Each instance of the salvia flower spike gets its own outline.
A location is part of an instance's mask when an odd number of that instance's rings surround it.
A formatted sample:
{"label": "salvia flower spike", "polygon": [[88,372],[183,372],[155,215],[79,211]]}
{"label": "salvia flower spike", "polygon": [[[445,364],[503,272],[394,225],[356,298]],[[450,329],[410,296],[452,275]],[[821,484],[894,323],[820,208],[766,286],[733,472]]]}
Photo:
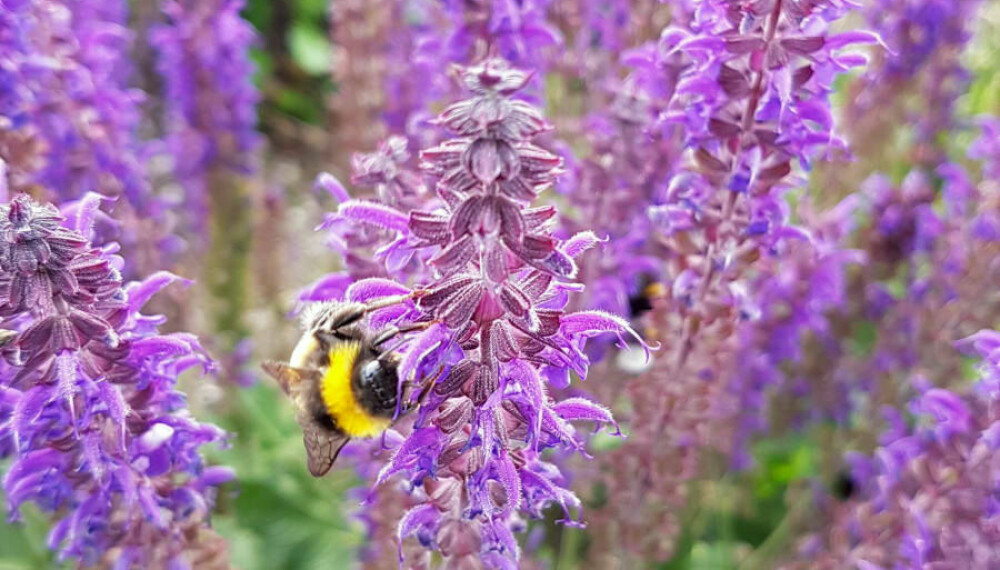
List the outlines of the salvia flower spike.
{"label": "salvia flower spike", "polygon": [[52,206],[35,203],[24,194],[0,207],[0,316],[5,330],[0,367],[0,455],[13,459],[3,483],[12,518],[17,518],[20,505],[30,501],[59,519],[48,537],[51,547],[86,566],[114,562],[123,566],[227,568],[226,544],[207,526],[216,487],[234,476],[228,468],[206,466],[199,450],[205,444],[222,442],[224,433],[212,425],[199,423],[185,410],[184,396],[174,388],[178,374],[192,367],[212,368],[213,364],[194,336],[184,333],[158,334],[159,319],[141,314],[140,308],[155,292],[178,279],[162,271],[141,282],[123,285],[120,277],[121,259],[87,244],[92,217],[77,217],[77,229],[64,228],[62,215]]}
{"label": "salvia flower spike", "polygon": [[471,96],[446,108],[435,120],[454,136],[420,153],[424,169],[436,179],[436,200],[407,214],[386,205],[358,207],[357,201],[341,204],[340,215],[393,233],[416,255],[427,255],[430,268],[419,285],[428,292],[417,298],[418,317],[438,321],[412,340],[400,371],[402,379],[427,376],[436,369],[445,369],[419,413],[416,425],[378,477],[380,482],[397,473],[405,473],[420,500],[399,522],[399,538],[417,537],[423,546],[441,551],[453,563],[513,568],[520,553],[512,534],[521,515],[539,516],[548,504],[565,509],[565,521],[572,522],[580,504],[556,466],[540,457],[544,449],[554,447],[583,451],[585,442],[570,423],[577,420],[616,426],[608,408],[585,398],[553,399],[546,386],[566,387],[571,373],[585,378],[590,361],[582,349],[587,339],[601,333],[616,335],[620,343],[642,342],[623,318],[597,311],[565,312],[568,295],[582,288],[572,280],[578,270],[573,257],[601,241],[588,231],[562,241],[553,234],[557,212],[554,207],[531,207],[534,200],[561,173],[562,159],[530,141],[551,128],[536,107],[513,97],[527,82],[531,74],[513,68],[503,59],[491,58],[473,66],[455,68],[458,81]]}

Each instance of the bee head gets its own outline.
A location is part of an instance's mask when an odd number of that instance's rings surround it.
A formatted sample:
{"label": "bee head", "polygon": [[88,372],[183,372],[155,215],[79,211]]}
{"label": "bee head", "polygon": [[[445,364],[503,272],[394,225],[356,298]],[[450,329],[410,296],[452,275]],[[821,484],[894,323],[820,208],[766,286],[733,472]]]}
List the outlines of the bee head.
{"label": "bee head", "polygon": [[397,404],[398,381],[397,360],[393,355],[387,353],[379,356],[358,361],[352,376],[352,388],[357,399],[361,406],[370,411],[373,415],[384,416],[390,416],[395,412]]}

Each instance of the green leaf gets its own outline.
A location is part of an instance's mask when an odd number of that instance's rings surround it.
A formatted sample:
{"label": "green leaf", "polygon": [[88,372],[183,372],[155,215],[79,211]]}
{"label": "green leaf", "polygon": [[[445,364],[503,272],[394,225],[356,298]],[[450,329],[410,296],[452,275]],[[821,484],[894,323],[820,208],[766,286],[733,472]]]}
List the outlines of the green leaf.
{"label": "green leaf", "polygon": [[331,44],[321,29],[305,24],[297,24],[290,30],[288,40],[289,50],[294,60],[307,72],[314,75],[323,75],[329,73],[332,61]]}
{"label": "green leaf", "polygon": [[310,20],[314,22],[323,22],[326,18],[328,0],[297,0],[295,12],[297,20]]}

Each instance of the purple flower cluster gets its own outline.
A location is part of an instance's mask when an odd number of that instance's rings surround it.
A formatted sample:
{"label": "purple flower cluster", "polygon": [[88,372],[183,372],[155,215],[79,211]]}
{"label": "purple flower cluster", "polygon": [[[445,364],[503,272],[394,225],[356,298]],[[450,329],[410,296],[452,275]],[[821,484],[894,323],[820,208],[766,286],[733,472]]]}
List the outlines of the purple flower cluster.
{"label": "purple flower cluster", "polygon": [[[957,165],[948,163],[935,172],[942,182],[938,187],[927,173],[915,169],[897,186],[882,176],[870,180],[866,188],[868,219],[856,236],[868,255],[864,272],[852,274],[848,288],[857,292],[833,320],[842,324],[873,322],[874,342],[862,355],[851,349],[850,331],[840,330],[846,342],[815,357],[826,372],[808,378],[809,390],[832,385],[842,390],[839,422],[853,426],[882,408],[887,424],[874,451],[850,455],[851,479],[860,490],[846,505],[821,493],[817,502],[829,531],[816,531],[801,541],[799,557],[788,568],[903,567],[990,568],[998,563],[991,545],[996,539],[997,523],[993,504],[996,491],[996,362],[997,333],[987,330],[968,336],[978,327],[997,323],[1000,308],[987,292],[992,289],[1000,270],[996,262],[997,222],[995,207],[998,190],[987,159],[980,182]],[[964,378],[967,368],[951,344],[968,335],[958,346],[973,349],[983,358],[978,382],[970,391]],[[997,137],[988,120],[970,155],[984,160]],[[813,396],[806,400],[811,408],[822,408],[822,400]]]}
{"label": "purple flower cluster", "polygon": [[[587,231],[561,241],[551,234],[557,211],[552,207],[530,207],[538,192],[552,184],[562,160],[528,141],[549,127],[534,106],[510,97],[527,83],[528,74],[509,68],[504,60],[490,59],[459,71],[459,79],[471,97],[447,107],[436,120],[456,136],[422,153],[425,169],[435,177],[437,199],[407,214],[381,203],[358,200],[342,202],[338,215],[394,233],[397,239],[385,248],[405,267],[404,256],[430,252],[428,281],[415,283],[426,291],[417,301],[417,315],[396,312],[396,319],[431,319],[434,324],[409,342],[400,372],[403,381],[418,382],[439,375],[417,417],[413,431],[400,444],[378,478],[382,482],[395,473],[404,473],[420,502],[399,523],[400,540],[414,536],[426,547],[441,551],[451,563],[513,568],[520,551],[513,537],[521,513],[538,517],[547,504],[559,504],[568,512],[579,503],[556,467],[541,458],[541,451],[552,446],[583,450],[582,442],[569,422],[575,420],[614,423],[607,409],[582,397],[554,401],[543,386],[566,387],[571,371],[584,378],[590,361],[582,350],[585,340],[599,333],[634,334],[621,318],[597,311],[564,312],[569,293],[581,287],[568,281],[578,272],[573,258],[599,241]],[[354,283],[346,294],[354,299],[362,289],[397,294],[384,280]]]}
{"label": "purple flower cluster", "polygon": [[[231,469],[207,466],[201,453],[226,435],[190,416],[177,376],[218,367],[192,334],[160,334],[168,319],[140,312],[154,294],[180,278],[155,270],[177,260],[204,285],[188,305],[158,297],[173,325],[201,327],[229,377],[250,384],[246,364],[281,344],[271,332],[288,328],[280,299],[301,275],[326,273],[300,293],[298,311],[314,301],[386,302],[363,317],[371,330],[403,329],[386,343],[399,375],[398,414],[381,437],[351,441],[342,454],[369,485],[351,492],[367,535],[359,552],[365,568],[679,567],[927,569],[1000,568],[996,552],[1000,361],[1000,248],[1000,120],[983,116],[974,142],[967,112],[983,112],[991,101],[973,91],[964,53],[989,6],[980,0],[336,0],[294,7],[241,0],[75,0],[0,0],[0,453],[6,502],[15,521],[30,504],[53,518],[48,547],[79,567],[228,568],[227,544],[211,529],[210,510]],[[316,214],[296,191],[319,163],[335,171],[315,181],[337,204],[318,226],[337,260],[328,268],[291,237]],[[267,532],[288,523],[277,502],[275,521],[223,517],[238,539],[280,550]],[[226,398],[223,413],[241,428],[237,445],[254,444],[261,422],[242,422],[244,398]],[[259,71],[252,63],[253,21],[267,41]],[[264,130],[276,143],[265,148],[255,123],[260,99],[266,96]],[[981,367],[973,368],[955,345],[979,352]],[[259,495],[289,490],[278,481],[262,483]],[[237,510],[260,498],[252,491],[233,504]],[[329,57],[329,81],[312,65]],[[289,521],[308,537],[310,520]],[[323,99],[323,111],[297,107]]]}
{"label": "purple flower cluster", "polygon": [[3,28],[0,39],[0,155],[9,163],[12,186],[16,192],[40,185],[51,199],[73,200],[91,191],[111,196],[123,195],[132,208],[143,216],[158,215],[160,207],[152,195],[145,169],[145,149],[136,136],[144,94],[127,86],[130,64],[126,58],[131,41],[125,1],[41,2],[7,2],[2,10]]}
{"label": "purple flower cluster", "polygon": [[[634,51],[627,60],[636,67],[634,80],[659,114],[647,130],[649,139],[686,152],[672,165],[666,188],[653,191],[647,204],[661,263],[657,273],[668,287],[650,319],[652,329],[673,352],[627,386],[632,437],[609,457],[605,485],[611,489],[639,488],[609,500],[600,515],[599,551],[611,559],[668,560],[678,528],[674,515],[687,502],[686,483],[700,472],[699,461],[706,447],[733,454],[740,465],[745,442],[759,425],[758,409],[768,385],[777,382],[776,369],[791,355],[787,349],[764,363],[746,359],[760,348],[750,327],[761,320],[785,323],[784,311],[769,304],[797,286],[794,280],[818,270],[817,280],[841,269],[846,258],[835,242],[788,224],[789,208],[785,195],[803,182],[802,170],[844,144],[836,137],[829,97],[834,79],[867,59],[844,48],[877,40],[866,32],[829,33],[830,24],[847,14],[850,5],[842,2],[788,2],[774,0],[742,3],[708,1],[700,3],[685,25],[665,28],[657,46]],[[795,316],[790,325],[795,332],[822,320],[822,307],[843,294],[829,291],[829,301],[805,289],[801,303],[812,314]],[[665,532],[653,537],[641,531],[655,522],[664,524]],[[797,257],[801,266],[789,265]]]}
{"label": "purple flower cluster", "polygon": [[[21,504],[29,501],[59,517],[49,536],[49,546],[85,565],[220,568],[228,566],[226,546],[207,526],[216,487],[234,476],[228,468],[205,466],[199,448],[224,438],[219,428],[197,422],[184,410],[184,396],[174,388],[178,374],[195,366],[208,370],[213,364],[192,335],[184,333],[159,334],[156,329],[163,319],[138,312],[153,294],[178,278],[166,272],[153,274],[144,281],[123,286],[120,279],[121,259],[114,255],[114,245],[94,250],[84,236],[90,233],[97,204],[81,207],[72,220],[64,220],[54,207],[37,204],[22,194],[0,208],[0,313],[6,328],[0,377],[0,455],[14,459],[2,483],[14,518]],[[93,194],[83,200],[95,203],[99,198]]]}
{"label": "purple flower cluster", "polygon": [[683,65],[670,104],[662,116],[663,125],[681,129],[689,157],[674,173],[664,204],[653,209],[662,231],[674,240],[673,298],[677,309],[685,320],[677,349],[683,361],[698,322],[715,320],[722,312],[739,311],[742,295],[726,284],[737,282],[748,263],[796,232],[786,224],[787,208],[782,195],[798,181],[793,162],[807,168],[815,157],[843,144],[835,136],[829,96],[835,76],[867,61],[864,56],[842,51],[846,46],[876,40],[866,32],[828,33],[829,23],[842,17],[847,5],[838,1],[800,3],[775,0],[741,4],[712,0],[701,5],[690,29],[670,28],[661,35],[661,66]]}
{"label": "purple flower cluster", "polygon": [[917,379],[919,392],[909,406],[916,423],[909,422],[898,409],[888,408],[885,412],[887,426],[872,457],[856,455],[852,460],[851,478],[860,486],[859,498],[836,510],[835,529],[808,537],[800,545],[803,562],[787,568],[991,568],[1000,564],[995,545],[1000,536],[996,505],[1000,467],[998,456],[1000,417],[997,412],[998,351],[1000,335],[994,331],[982,331],[962,343],[974,348],[983,359],[980,381],[972,391],[957,392],[930,386]]}
{"label": "purple flower cluster", "polygon": [[822,422],[826,420],[847,421],[852,410],[850,386],[836,375],[830,376],[829,363],[842,355],[837,321],[830,314],[848,310],[849,269],[863,266],[867,259],[864,251],[844,248],[843,241],[852,229],[856,201],[849,198],[820,218],[809,220],[811,241],[790,241],[782,248],[781,255],[763,260],[751,285],[753,293],[750,302],[755,318],[740,328],[735,360],[739,367],[729,382],[728,391],[732,398],[735,425],[729,450],[732,465],[740,470],[751,467],[749,443],[773,426],[772,399],[778,397],[784,417],[777,419],[796,425]]}
{"label": "purple flower cluster", "polygon": [[[869,3],[864,12],[871,29],[880,35],[889,49],[882,51],[852,91],[856,94],[849,107],[853,131],[859,139],[869,137],[881,142],[902,123],[912,127],[914,140],[910,153],[911,161],[932,170],[947,159],[947,150],[943,140],[944,134],[957,126],[955,102],[967,89],[970,77],[961,59],[963,49],[971,38],[974,15],[982,3],[978,0],[880,0]],[[917,102],[907,101],[907,94],[920,93]]]}
{"label": "purple flower cluster", "polygon": [[209,210],[209,198],[217,193],[210,192],[218,182],[218,176],[247,174],[256,167],[255,152],[261,140],[256,130],[256,105],[260,96],[253,84],[254,67],[250,59],[249,48],[256,38],[252,27],[239,16],[244,0],[170,0],[162,7],[167,20],[153,31],[153,45],[159,55],[157,67],[163,79],[169,154],[173,157],[175,175],[184,187],[187,207],[196,227],[203,230]]}
{"label": "purple flower cluster", "polygon": [[464,51],[469,59],[479,57],[488,51],[517,65],[535,69],[544,69],[544,55],[545,49],[562,44],[561,34],[547,21],[546,15],[552,0],[529,0],[518,2],[494,2],[487,0],[446,0],[447,9],[452,16],[455,33],[448,41],[451,51]]}
{"label": "purple flower cluster", "polygon": [[[503,58],[515,65],[543,71],[551,59],[552,48],[562,44],[561,34],[546,18],[551,0],[533,0],[514,2],[494,2],[486,0],[447,0],[442,2],[422,0],[415,2],[397,2],[377,3],[350,1],[331,4],[331,39],[337,47],[333,76],[346,87],[334,96],[333,110],[338,140],[338,156],[369,147],[384,133],[382,125],[374,124],[378,109],[389,134],[409,136],[410,143],[422,146],[431,142],[434,130],[427,128],[432,104],[459,95],[441,70],[452,64],[469,64],[492,54]],[[373,61],[369,54],[383,50],[383,57]]]}

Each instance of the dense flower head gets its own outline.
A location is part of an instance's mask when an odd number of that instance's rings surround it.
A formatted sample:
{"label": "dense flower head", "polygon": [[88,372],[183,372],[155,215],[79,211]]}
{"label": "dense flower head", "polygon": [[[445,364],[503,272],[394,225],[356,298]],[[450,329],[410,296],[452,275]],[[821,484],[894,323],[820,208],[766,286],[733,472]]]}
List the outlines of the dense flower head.
{"label": "dense flower head", "polygon": [[13,459],[3,483],[13,518],[22,504],[30,501],[60,518],[48,537],[52,547],[88,566],[110,559],[126,566],[223,567],[226,549],[206,526],[216,487],[233,476],[227,468],[205,466],[199,451],[202,445],[223,440],[219,428],[199,423],[184,410],[184,396],[173,388],[179,373],[196,366],[208,370],[213,364],[190,333],[157,334],[162,318],[143,315],[138,311],[153,294],[178,278],[166,272],[153,274],[143,282],[122,285],[120,275],[122,260],[114,255],[114,245],[94,250],[87,241],[96,207],[83,208],[68,228],[58,210],[20,195],[0,209],[0,314],[15,336],[6,343],[0,388],[0,452]]}
{"label": "dense flower head", "polygon": [[[536,108],[510,96],[523,87],[530,77],[499,59],[487,59],[478,65],[456,69],[457,78],[471,96],[446,108],[436,120],[455,136],[421,153],[424,168],[435,177],[437,199],[407,214],[384,204],[353,199],[340,205],[339,215],[396,234],[397,249],[420,256],[430,252],[429,271],[417,274],[421,291],[414,306],[371,317],[375,320],[430,321],[427,329],[409,340],[400,370],[401,382],[419,382],[437,376],[408,436],[400,442],[377,480],[404,472],[420,502],[399,523],[399,539],[415,536],[425,547],[440,550],[452,563],[512,568],[520,552],[511,532],[523,527],[518,515],[539,516],[548,504],[565,508],[567,521],[579,503],[556,466],[540,458],[541,449],[558,446],[583,451],[583,443],[570,420],[614,423],[607,409],[583,397],[556,401],[547,394],[546,383],[565,388],[571,370],[585,378],[589,361],[582,349],[587,338],[603,332],[634,336],[624,319],[598,311],[564,312],[569,293],[580,288],[568,280],[577,272],[573,258],[599,241],[587,231],[562,241],[552,235],[556,213],[553,207],[532,208],[531,204],[538,193],[552,184],[562,160],[528,141],[549,127]],[[358,301],[406,291],[383,278],[357,281],[346,290],[347,297]]]}

